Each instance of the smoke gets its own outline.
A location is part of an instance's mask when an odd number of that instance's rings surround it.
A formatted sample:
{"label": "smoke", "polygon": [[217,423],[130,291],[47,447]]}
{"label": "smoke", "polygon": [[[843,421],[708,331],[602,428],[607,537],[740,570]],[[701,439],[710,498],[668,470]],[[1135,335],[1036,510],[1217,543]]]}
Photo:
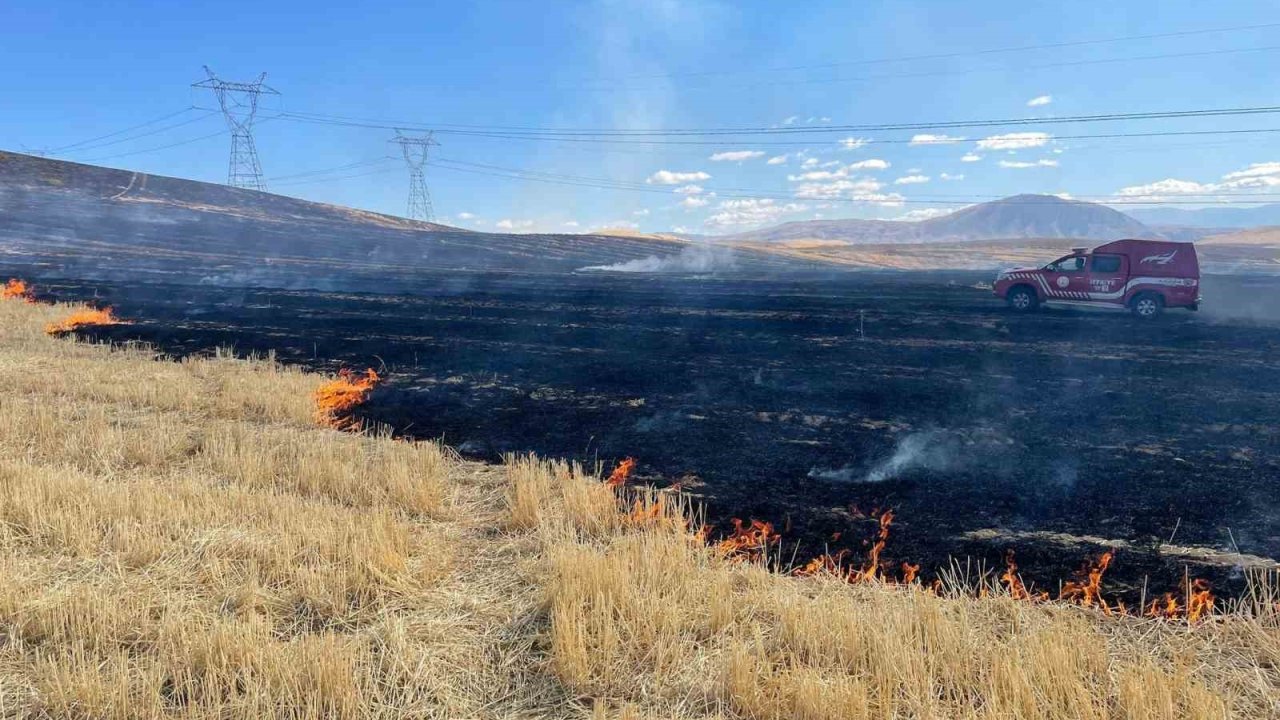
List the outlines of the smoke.
{"label": "smoke", "polygon": [[873,484],[895,479],[909,472],[921,470],[936,472],[968,470],[981,464],[984,469],[995,474],[1001,474],[1006,471],[1004,460],[1008,457],[1008,449],[1013,440],[988,428],[967,430],[928,430],[911,433],[897,442],[891,454],[868,470],[864,470],[853,464],[837,469],[813,469],[807,474],[810,478],[834,482]]}
{"label": "smoke", "polygon": [[664,257],[652,256],[608,265],[583,267],[578,271],[634,273],[706,273],[733,270],[737,268],[736,256],[730,247],[703,245],[688,246],[677,254]]}

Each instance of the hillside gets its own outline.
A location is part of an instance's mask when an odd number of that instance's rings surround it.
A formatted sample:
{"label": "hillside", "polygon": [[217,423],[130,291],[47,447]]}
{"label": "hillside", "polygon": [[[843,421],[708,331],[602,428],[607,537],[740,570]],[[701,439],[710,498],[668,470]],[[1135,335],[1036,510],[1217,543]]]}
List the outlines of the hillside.
{"label": "hillside", "polygon": [[1103,205],[1064,199],[1048,195],[1018,195],[964,208],[942,216],[920,221],[895,221],[851,219],[792,222],[770,228],[720,237],[718,241],[732,243],[775,243],[814,240],[839,241],[850,245],[949,242],[1022,238],[1070,238],[1106,240],[1128,237],[1157,237],[1157,233],[1131,217]]}
{"label": "hillside", "polygon": [[[41,264],[50,273],[91,278],[123,273],[138,278],[195,280],[223,284],[352,288],[353,278],[364,276],[374,283],[392,282],[395,275],[423,268],[514,271],[569,271],[580,267],[662,259],[677,254],[688,245],[678,239],[645,235],[488,234],[226,186],[0,152],[0,256]],[[786,262],[749,252],[736,260],[740,266]]]}
{"label": "hillside", "polygon": [[499,467],[462,461],[441,446],[317,427],[313,399],[330,380],[265,362],[218,357],[166,363],[143,349],[98,346],[47,337],[42,328],[77,308],[0,301],[0,366],[11,369],[0,392],[0,552],[6,580],[0,596],[0,677],[6,718],[158,718],[675,718],[679,720],[886,717],[983,718],[1175,717],[1182,718],[1264,717],[1280,689],[1270,667],[1276,632],[1268,585],[1257,586],[1259,602],[1203,622],[1116,618],[1079,606],[1019,599],[989,578],[983,590],[850,582],[820,569],[807,578],[770,572],[747,533],[709,547],[697,536],[681,495],[610,486],[583,469],[521,457]]}
{"label": "hillside", "polygon": [[1163,207],[1136,209],[1128,212],[1132,216],[1150,224],[1172,225],[1207,228],[1246,228],[1260,226],[1280,226],[1280,203],[1271,203],[1252,207],[1213,207],[1194,209]]}

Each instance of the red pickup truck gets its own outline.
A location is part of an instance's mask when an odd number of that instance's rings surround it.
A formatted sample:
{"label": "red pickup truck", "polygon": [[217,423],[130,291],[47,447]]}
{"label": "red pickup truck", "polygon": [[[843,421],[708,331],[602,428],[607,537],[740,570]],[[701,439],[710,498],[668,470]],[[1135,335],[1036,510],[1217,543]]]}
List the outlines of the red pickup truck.
{"label": "red pickup truck", "polygon": [[1014,268],[999,272],[992,291],[1016,311],[1032,311],[1044,303],[1106,307],[1131,310],[1136,316],[1146,319],[1158,317],[1165,309],[1179,307],[1197,310],[1201,301],[1199,264],[1194,244],[1134,239],[1122,239],[1092,249],[1078,248],[1068,255],[1039,268]]}

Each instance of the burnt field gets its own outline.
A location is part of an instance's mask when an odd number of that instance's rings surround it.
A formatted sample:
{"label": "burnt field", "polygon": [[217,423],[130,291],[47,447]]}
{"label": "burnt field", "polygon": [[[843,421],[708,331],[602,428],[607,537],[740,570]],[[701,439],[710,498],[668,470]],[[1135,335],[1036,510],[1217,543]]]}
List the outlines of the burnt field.
{"label": "burnt field", "polygon": [[[453,272],[398,280],[413,291],[399,295],[40,280],[43,297],[108,303],[134,324],[95,329],[90,336],[118,341],[143,340],[177,356],[229,345],[242,353],[274,351],[281,359],[323,369],[378,367],[388,378],[361,412],[410,436],[441,438],[470,456],[497,460],[503,453],[528,451],[610,465],[633,455],[641,481],[680,488],[706,500],[709,518],[723,528],[731,517],[770,520],[783,535],[783,561],[841,548],[862,556],[876,526],[871,510],[890,508],[897,514],[883,558],[922,563],[925,577],[951,561],[1001,567],[1005,550],[1014,549],[1024,578],[1050,590],[1105,547],[1118,548],[1105,591],[1137,599],[1146,580],[1152,593],[1175,588],[1189,571],[1229,595],[1243,586],[1242,568],[1280,558],[1280,354],[1280,325],[1177,311],[1150,325],[1122,315],[1060,310],[1015,317],[975,284],[990,277],[942,273],[850,274],[782,280],[579,275],[479,275]],[[1280,280],[1218,279],[1205,285],[1208,298],[1243,298],[1241,308],[1280,304]]]}

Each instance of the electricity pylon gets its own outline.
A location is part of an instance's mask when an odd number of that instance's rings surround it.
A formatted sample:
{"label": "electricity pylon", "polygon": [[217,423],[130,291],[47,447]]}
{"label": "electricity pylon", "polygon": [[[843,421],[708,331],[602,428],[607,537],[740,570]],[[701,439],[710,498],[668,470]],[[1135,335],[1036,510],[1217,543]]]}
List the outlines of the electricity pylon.
{"label": "electricity pylon", "polygon": [[233,82],[219,79],[208,66],[204,66],[208,79],[192,84],[192,87],[211,89],[218,101],[222,112],[232,134],[232,142],[227,184],[232,187],[265,191],[266,187],[252,133],[252,128],[261,94],[280,95],[278,91],[264,84],[265,72],[252,82]]}
{"label": "electricity pylon", "polygon": [[410,182],[407,209],[407,217],[412,220],[431,221],[433,217],[433,208],[425,180],[424,167],[427,161],[429,147],[440,145],[433,138],[433,133],[429,132],[423,137],[407,136],[397,129],[395,138],[391,142],[399,144],[410,173]]}

